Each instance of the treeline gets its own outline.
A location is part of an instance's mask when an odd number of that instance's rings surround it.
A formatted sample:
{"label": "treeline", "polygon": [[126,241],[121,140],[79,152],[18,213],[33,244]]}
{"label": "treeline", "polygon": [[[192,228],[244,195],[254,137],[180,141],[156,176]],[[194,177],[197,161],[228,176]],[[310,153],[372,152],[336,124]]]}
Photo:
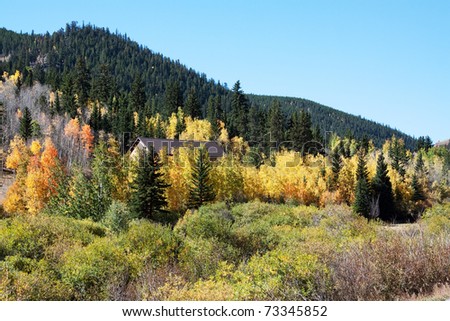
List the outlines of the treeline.
{"label": "treeline", "polygon": [[19,34],[0,28],[0,68],[12,75],[17,69],[22,75],[18,84],[18,91],[23,86],[31,87],[35,81],[50,85],[56,95],[52,107],[52,113],[67,113],[72,116],[82,113],[79,109],[89,105],[87,117],[95,130],[103,130],[120,135],[125,132],[141,135],[161,136],[158,127],[146,130],[143,121],[138,127],[134,122],[137,113],[141,120],[159,114],[164,120],[181,107],[186,115],[210,120],[215,126],[216,118],[223,122],[229,130],[231,136],[240,136],[255,145],[292,140],[289,132],[295,131],[294,122],[302,111],[309,113],[315,131],[314,140],[324,145],[332,132],[342,137],[349,136],[362,140],[365,135],[379,147],[394,134],[403,140],[408,149],[413,149],[416,143],[415,139],[391,128],[335,110],[307,100],[278,97],[244,95],[240,83],[236,83],[232,90],[181,64],[141,46],[122,35],[88,25],[80,27],[75,22],[52,34],[38,35]]}

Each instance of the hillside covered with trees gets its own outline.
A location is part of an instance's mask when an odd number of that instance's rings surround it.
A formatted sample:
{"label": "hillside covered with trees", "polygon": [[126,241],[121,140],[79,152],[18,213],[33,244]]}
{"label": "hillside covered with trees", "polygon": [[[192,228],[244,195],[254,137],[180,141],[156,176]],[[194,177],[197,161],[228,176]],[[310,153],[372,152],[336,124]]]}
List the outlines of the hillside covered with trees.
{"label": "hillside covered with trees", "polygon": [[[380,148],[385,140],[395,135],[403,140],[408,149],[413,149],[416,143],[415,139],[394,129],[304,99],[250,95],[247,101],[240,101],[241,106],[233,105],[232,90],[200,73],[132,41],[127,36],[111,32],[107,29],[90,26],[79,26],[75,23],[67,24],[65,28],[51,34],[40,35],[16,33],[0,28],[0,69],[11,74],[21,71],[23,83],[30,85],[36,80],[42,84],[46,84],[68,96],[76,95],[84,103],[88,97],[93,101],[97,100],[108,105],[109,112],[105,118],[94,123],[96,129],[113,130],[117,135],[123,132],[133,132],[130,122],[133,113],[136,112],[147,117],[159,112],[163,117],[168,117],[181,106],[186,115],[203,118],[218,118],[226,124],[232,136],[240,136],[250,141],[263,140],[260,136],[268,136],[267,125],[270,107],[277,101],[281,110],[281,130],[286,134],[292,127],[292,115],[303,110],[311,114],[312,123],[321,133],[319,137],[323,143],[333,132],[341,137],[350,136],[359,139],[366,137],[372,140]],[[247,118],[252,122],[253,133],[249,133],[240,126],[239,122],[245,123]],[[75,106],[68,101],[61,107],[73,115]],[[290,136],[285,135],[281,140],[289,140]],[[255,113],[258,113],[258,121],[254,121]],[[234,90],[242,90],[239,84]],[[238,106],[242,111],[235,111]]]}

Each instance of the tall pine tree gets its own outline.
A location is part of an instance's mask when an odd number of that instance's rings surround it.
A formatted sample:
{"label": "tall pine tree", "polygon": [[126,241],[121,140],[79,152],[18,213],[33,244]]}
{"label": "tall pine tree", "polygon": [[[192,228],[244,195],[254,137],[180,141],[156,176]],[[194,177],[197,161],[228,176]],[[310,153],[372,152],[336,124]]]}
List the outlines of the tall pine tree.
{"label": "tall pine tree", "polygon": [[75,66],[74,75],[74,89],[77,96],[78,106],[81,107],[85,107],[87,103],[89,97],[90,87],[90,74],[88,68],[87,69],[85,58],[79,57],[76,62]]}
{"label": "tall pine tree", "polygon": [[25,107],[21,117],[20,122],[19,132],[21,136],[25,141],[32,136],[32,119],[30,111],[27,106]]}
{"label": "tall pine tree", "polygon": [[138,158],[138,164],[136,170],[136,177],[132,184],[132,191],[130,203],[130,208],[138,218],[154,219],[157,212],[164,212],[163,208],[167,205],[167,201],[164,195],[165,190],[169,185],[164,182],[163,174],[160,170],[161,166],[158,155],[154,152],[151,146],[148,152],[140,151]]}
{"label": "tall pine tree", "polygon": [[231,137],[236,136],[243,136],[246,140],[248,135],[247,131],[248,111],[249,108],[247,99],[242,90],[239,81],[237,81],[234,86],[233,89],[231,105],[231,113],[229,121],[230,135]]}
{"label": "tall pine tree", "polygon": [[363,151],[359,151],[356,178],[355,199],[353,204],[353,208],[354,212],[367,218],[371,218],[370,214],[371,212],[371,195],[368,177],[367,165],[366,162],[365,155]]}
{"label": "tall pine tree", "polygon": [[210,175],[211,165],[208,152],[203,147],[198,150],[198,154],[192,171],[191,186],[190,190],[189,205],[190,208],[198,208],[204,204],[210,202],[214,200],[215,196],[212,183],[210,180]]}
{"label": "tall pine tree", "polygon": [[284,131],[284,117],[282,113],[281,108],[279,101],[274,100],[269,110],[268,117],[268,127],[270,134],[270,139],[275,142],[276,142],[277,146],[283,141]]}
{"label": "tall pine tree", "polygon": [[395,210],[394,197],[393,193],[392,184],[388,175],[387,165],[385,162],[384,156],[382,153],[378,158],[375,176],[372,180],[373,202],[372,204],[377,207],[372,209],[375,213],[379,214],[379,218],[385,221],[390,221],[395,218]]}
{"label": "tall pine tree", "polygon": [[144,84],[140,75],[138,74],[135,79],[131,87],[130,98],[130,104],[133,112],[140,112],[144,111],[145,105],[147,98],[145,92]]}
{"label": "tall pine tree", "polygon": [[202,114],[201,107],[195,88],[193,86],[190,91],[187,98],[185,105],[184,111],[186,115],[190,115],[193,118],[202,118]]}

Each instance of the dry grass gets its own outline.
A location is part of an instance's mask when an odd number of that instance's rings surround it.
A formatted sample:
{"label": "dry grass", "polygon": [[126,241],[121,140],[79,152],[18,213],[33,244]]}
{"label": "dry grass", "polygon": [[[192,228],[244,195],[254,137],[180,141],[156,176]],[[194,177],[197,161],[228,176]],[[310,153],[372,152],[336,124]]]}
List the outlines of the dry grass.
{"label": "dry grass", "polygon": [[404,300],[417,301],[450,301],[450,284],[446,283],[448,284],[439,284],[434,286],[433,290],[430,294],[426,295],[411,295],[404,298]]}

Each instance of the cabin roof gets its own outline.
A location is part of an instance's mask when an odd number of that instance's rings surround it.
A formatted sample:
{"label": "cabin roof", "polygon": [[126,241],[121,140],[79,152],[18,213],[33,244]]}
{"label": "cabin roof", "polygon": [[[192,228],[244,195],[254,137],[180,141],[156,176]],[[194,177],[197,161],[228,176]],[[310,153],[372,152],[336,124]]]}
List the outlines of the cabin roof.
{"label": "cabin roof", "polygon": [[138,144],[143,148],[148,149],[151,145],[155,152],[159,153],[162,148],[166,147],[169,154],[173,154],[173,149],[181,147],[195,148],[199,148],[203,145],[207,150],[209,154],[210,158],[218,158],[223,156],[224,150],[222,146],[218,143],[214,141],[204,141],[186,140],[164,139],[158,138],[138,137],[134,143],[130,146],[130,151],[133,151]]}

